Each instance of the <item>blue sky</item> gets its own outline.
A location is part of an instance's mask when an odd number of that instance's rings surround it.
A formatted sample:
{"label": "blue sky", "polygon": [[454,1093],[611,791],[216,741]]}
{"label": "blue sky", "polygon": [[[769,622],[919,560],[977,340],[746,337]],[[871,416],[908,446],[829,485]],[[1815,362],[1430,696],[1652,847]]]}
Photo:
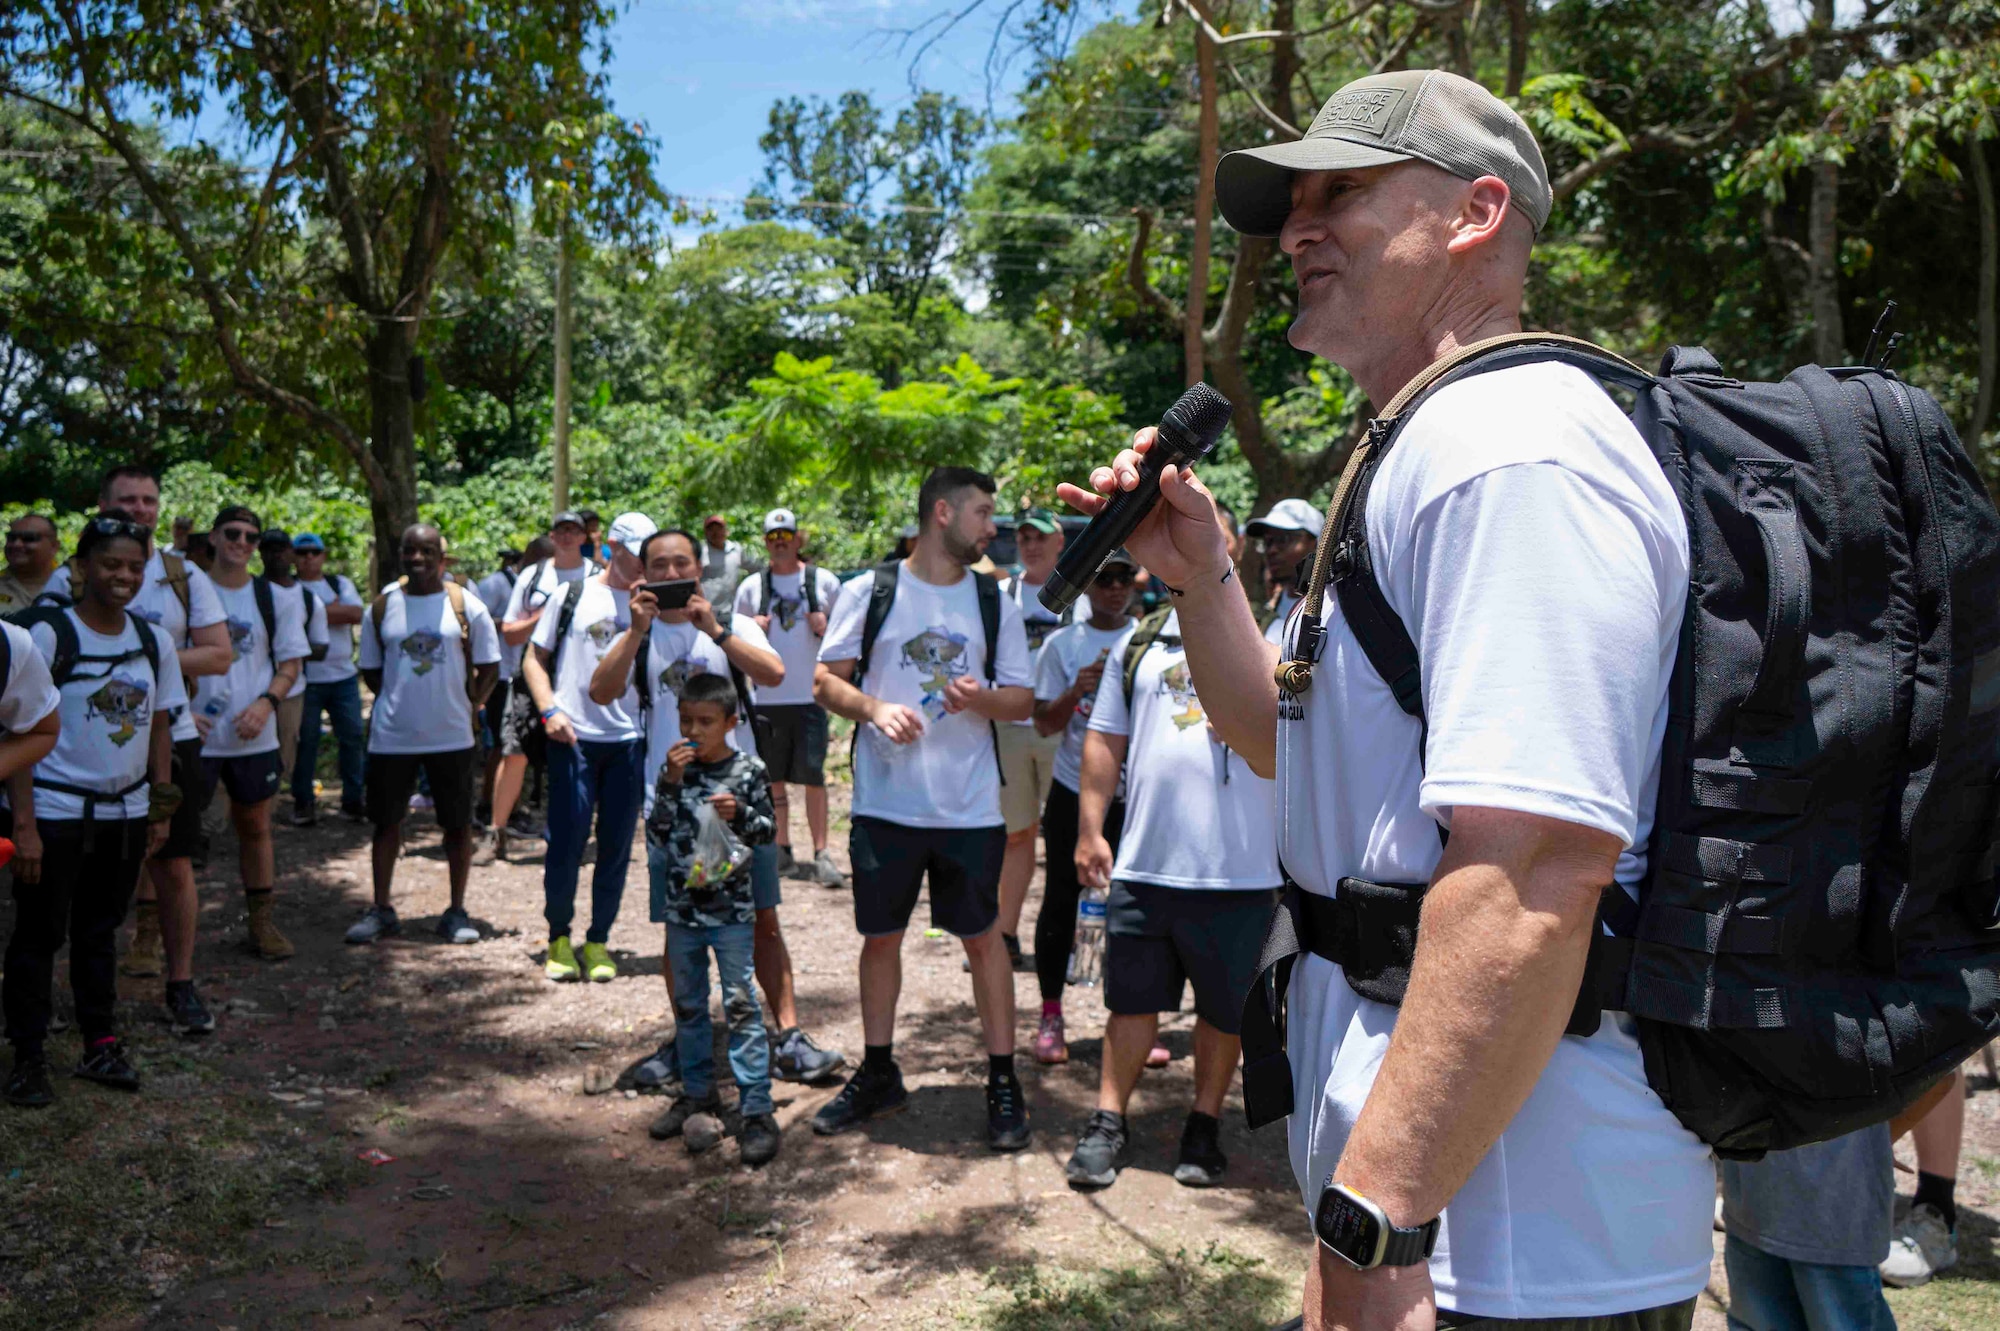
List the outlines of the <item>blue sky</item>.
{"label": "blue sky", "polygon": [[[782,97],[834,96],[850,89],[866,89],[881,106],[893,108],[910,100],[913,44],[902,50],[892,28],[908,26],[948,8],[937,0],[635,0],[613,29],[610,76],[614,108],[624,117],[644,120],[659,142],[658,174],[663,187],[678,195],[741,196],[762,176],[762,156],[757,146],[772,102]],[[977,14],[927,54],[916,74],[923,88],[949,92],[983,109],[988,95],[984,67],[993,21]],[[1017,86],[1022,72],[1017,65],[1007,75],[1007,87]],[[1003,114],[1008,108],[1002,92],[995,105]]]}

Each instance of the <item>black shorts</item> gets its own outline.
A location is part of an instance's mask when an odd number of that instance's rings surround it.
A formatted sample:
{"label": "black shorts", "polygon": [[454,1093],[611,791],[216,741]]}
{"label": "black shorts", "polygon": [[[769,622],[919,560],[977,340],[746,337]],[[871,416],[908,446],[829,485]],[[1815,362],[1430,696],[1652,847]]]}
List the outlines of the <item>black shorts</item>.
{"label": "black shorts", "polygon": [[204,756],[201,760],[205,790],[200,804],[205,808],[219,783],[236,806],[252,806],[274,797],[279,789],[282,759],[279,751],[275,749],[261,754],[220,757]]}
{"label": "black shorts", "polygon": [[765,765],[771,783],[792,783],[813,787],[823,786],[829,722],[827,711],[816,703],[759,706],[756,713],[755,733],[759,756]]}
{"label": "black shorts", "polygon": [[1006,842],[1005,825],[974,829],[918,829],[870,817],[855,817],[849,837],[857,931],[867,938],[902,933],[912,917],[925,876],[929,873],[931,925],[962,938],[976,937],[991,928],[998,918],[999,883]]}
{"label": "black shorts", "polygon": [[170,779],[182,791],[182,802],[170,822],[167,839],[154,858],[161,861],[190,858],[200,849],[202,816],[208,804],[211,789],[203,768],[200,738],[177,741],[174,745]]}
{"label": "black shorts", "polygon": [[480,708],[480,732],[482,745],[496,751],[501,747],[506,715],[512,695],[511,682],[502,682],[495,685]]}
{"label": "black shorts", "polygon": [[1191,890],[1114,879],[1107,902],[1107,932],[1103,987],[1106,1009],[1118,1015],[1179,1011],[1185,986],[1192,982],[1197,1016],[1226,1035],[1238,1033],[1243,1005],[1249,995],[1276,894],[1270,890]]}
{"label": "black shorts", "polygon": [[525,755],[533,766],[545,763],[547,739],[539,714],[525,680],[517,677],[505,692],[505,706],[500,731],[500,748],[503,755]]}
{"label": "black shorts", "polygon": [[427,775],[438,825],[445,830],[459,830],[471,826],[478,770],[477,749],[470,747],[461,750],[414,754],[368,753],[366,800],[368,820],[377,828],[400,825],[408,815],[411,797],[417,789],[420,770]]}

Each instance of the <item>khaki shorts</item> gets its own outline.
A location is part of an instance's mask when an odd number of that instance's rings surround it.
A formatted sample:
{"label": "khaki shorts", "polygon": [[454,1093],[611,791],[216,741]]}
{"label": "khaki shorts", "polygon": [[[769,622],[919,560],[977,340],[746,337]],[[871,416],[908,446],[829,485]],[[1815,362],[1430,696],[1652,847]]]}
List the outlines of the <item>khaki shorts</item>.
{"label": "khaki shorts", "polygon": [[998,750],[1004,783],[1000,792],[1006,830],[1011,835],[1027,830],[1037,823],[1053,782],[1054,761],[1062,739],[1062,731],[1046,737],[1038,735],[1033,726],[1001,723],[998,727]]}

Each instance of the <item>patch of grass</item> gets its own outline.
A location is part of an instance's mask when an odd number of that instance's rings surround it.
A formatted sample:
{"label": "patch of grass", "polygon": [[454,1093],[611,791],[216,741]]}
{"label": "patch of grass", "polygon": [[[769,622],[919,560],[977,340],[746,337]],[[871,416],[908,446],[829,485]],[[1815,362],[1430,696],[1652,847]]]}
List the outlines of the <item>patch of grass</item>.
{"label": "patch of grass", "polygon": [[[131,1032],[139,1066],[156,1080],[154,1091],[126,1097],[68,1079],[59,1080],[57,1105],[45,1111],[0,1113],[0,1117],[0,1331],[85,1323],[137,1305],[152,1295],[143,1275],[228,1264],[248,1251],[243,1237],[290,1203],[338,1192],[361,1173],[342,1143],[316,1123],[301,1123],[255,1092],[232,1092],[205,1085],[196,1093],[175,1093],[165,1084],[170,1073],[196,1070],[168,1037]],[[51,1047],[52,1062],[60,1068],[72,1054],[63,1041]]]}
{"label": "patch of grass", "polygon": [[1281,1277],[1261,1259],[1213,1242],[1196,1255],[1183,1248],[1160,1260],[1078,1270],[1044,1264],[995,1273],[991,1281],[1004,1297],[997,1302],[988,1301],[962,1320],[988,1331],[1097,1331],[1101,1328],[1143,1331],[1261,1331],[1295,1313],[1296,1282]]}

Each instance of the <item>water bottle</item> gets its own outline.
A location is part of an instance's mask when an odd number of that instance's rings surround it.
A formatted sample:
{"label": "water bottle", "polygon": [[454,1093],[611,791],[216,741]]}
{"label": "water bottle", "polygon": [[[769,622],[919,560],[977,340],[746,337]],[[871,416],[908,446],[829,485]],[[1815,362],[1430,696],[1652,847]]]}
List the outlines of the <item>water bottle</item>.
{"label": "water bottle", "polygon": [[1068,984],[1095,988],[1100,982],[1105,942],[1108,890],[1101,888],[1085,888],[1079,899],[1076,928],[1067,977]]}

